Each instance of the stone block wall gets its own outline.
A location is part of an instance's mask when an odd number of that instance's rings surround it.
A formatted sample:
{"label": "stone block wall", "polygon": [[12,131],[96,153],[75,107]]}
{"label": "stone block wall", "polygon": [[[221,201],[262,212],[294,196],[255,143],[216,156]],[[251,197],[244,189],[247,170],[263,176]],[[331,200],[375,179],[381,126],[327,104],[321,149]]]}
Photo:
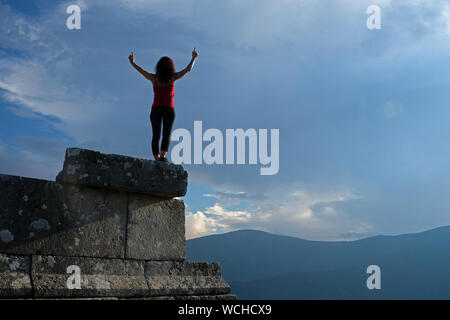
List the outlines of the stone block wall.
{"label": "stone block wall", "polygon": [[111,155],[83,149],[69,148],[66,152],[63,170],[57,175],[56,182],[8,175],[0,174],[0,298],[97,298],[102,297],[164,299],[233,299],[229,285],[223,280],[218,263],[185,262],[185,203],[177,197],[185,195],[187,190],[187,173],[181,166],[157,161],[132,158],[120,155]]}

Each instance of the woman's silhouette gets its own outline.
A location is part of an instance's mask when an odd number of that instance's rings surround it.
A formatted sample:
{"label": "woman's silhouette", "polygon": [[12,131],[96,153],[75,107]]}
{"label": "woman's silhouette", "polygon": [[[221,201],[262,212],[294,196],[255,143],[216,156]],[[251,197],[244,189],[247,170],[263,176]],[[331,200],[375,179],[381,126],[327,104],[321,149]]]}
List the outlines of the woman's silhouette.
{"label": "woman's silhouette", "polygon": [[[153,85],[154,97],[150,117],[153,135],[152,142],[152,152],[155,159],[161,161],[168,162],[166,157],[169,147],[171,130],[175,118],[174,103],[174,87],[175,81],[181,78],[190,71],[193,67],[198,54],[195,48],[192,52],[192,59],[186,68],[178,72],[175,71],[175,67],[171,58],[165,56],[160,59],[155,68],[155,74],[150,73],[135,64],[135,57],[132,51],[129,57],[129,60],[133,67],[143,75],[147,79],[151,81]],[[161,148],[161,153],[159,153],[159,143],[161,132],[161,122],[163,125],[163,130]]]}

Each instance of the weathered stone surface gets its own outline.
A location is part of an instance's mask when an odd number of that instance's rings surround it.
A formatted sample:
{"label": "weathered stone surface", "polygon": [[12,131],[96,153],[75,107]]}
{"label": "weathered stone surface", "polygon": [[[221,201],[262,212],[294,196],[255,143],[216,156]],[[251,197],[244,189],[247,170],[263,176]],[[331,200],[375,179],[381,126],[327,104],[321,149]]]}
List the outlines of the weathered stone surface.
{"label": "weathered stone surface", "polygon": [[127,241],[126,258],[150,260],[184,260],[186,255],[185,236],[185,209],[184,202],[179,199],[171,199],[156,197],[150,197],[146,195],[130,194],[128,204]]}
{"label": "weathered stone surface", "polygon": [[11,256],[0,254],[0,298],[9,297],[24,297],[31,296],[32,292],[32,287],[30,277],[30,258],[25,256]]}
{"label": "weathered stone surface", "polygon": [[[79,257],[37,256],[32,256],[32,274],[34,290],[37,297],[128,297],[140,297],[148,295],[148,287],[144,272],[144,261],[113,259],[83,258]],[[78,266],[80,271],[81,279],[81,289],[69,289],[67,284],[74,285],[74,271],[67,273],[68,266]]]}
{"label": "weathered stone surface", "polygon": [[212,263],[177,261],[148,261],[145,265],[145,271],[150,291],[150,296],[169,296],[192,295],[207,295],[228,294],[230,291],[230,287],[221,276],[219,264]]}
{"label": "weathered stone surface", "polygon": [[[88,150],[72,148],[67,150],[64,168],[59,174],[56,182],[0,174],[0,298],[47,299],[192,299],[235,299],[228,285],[221,276],[219,265],[215,263],[186,262],[184,201],[173,197],[185,195],[187,186],[187,174],[181,166],[117,155],[107,155]],[[80,289],[69,289],[76,279],[71,266],[80,271]]]}
{"label": "weathered stone surface", "polygon": [[170,197],[185,196],[187,189],[187,173],[181,165],[170,164],[158,161],[134,158],[121,155],[109,154],[103,154],[99,152],[84,149],[74,148],[67,148],[63,169],[57,176],[56,181],[63,184],[75,184],[101,188],[105,188]]}
{"label": "weathered stone surface", "polygon": [[124,192],[96,189],[70,185],[63,186],[57,183],[43,180],[4,175],[0,175],[0,252],[16,254],[39,254],[73,256],[86,256],[120,258],[124,258],[127,206],[127,194]]}

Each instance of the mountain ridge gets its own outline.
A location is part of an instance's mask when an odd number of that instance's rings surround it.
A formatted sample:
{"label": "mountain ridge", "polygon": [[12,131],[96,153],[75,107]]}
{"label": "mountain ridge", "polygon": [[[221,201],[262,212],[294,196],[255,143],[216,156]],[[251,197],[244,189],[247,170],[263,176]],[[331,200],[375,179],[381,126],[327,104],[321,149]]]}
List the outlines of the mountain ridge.
{"label": "mountain ridge", "polygon": [[386,234],[379,234],[359,239],[349,240],[315,240],[305,239],[300,237],[280,234],[278,234],[266,231],[254,229],[243,229],[235,230],[223,233],[216,234],[212,234],[200,237],[194,238],[187,240],[189,241],[214,237],[218,237],[228,235],[239,233],[260,233],[279,237],[290,238],[306,241],[313,242],[346,242],[344,243],[361,241],[375,238],[390,237],[388,238],[423,234],[440,230],[445,230],[450,232],[450,225],[443,225],[445,226],[440,226],[424,230],[425,231],[403,233],[401,234],[390,235]]}
{"label": "mountain ridge", "polygon": [[[339,299],[354,298],[361,299],[384,298],[442,298],[450,298],[450,226],[442,226],[421,232],[396,235],[379,235],[357,240],[345,241],[316,241],[293,237],[273,234],[263,231],[247,229],[193,239],[187,241],[187,260],[214,260],[220,263],[224,278],[231,283],[233,292],[240,297],[271,299],[278,297],[297,299],[314,298]],[[382,271],[382,276],[385,286],[381,292],[369,291],[366,286],[367,275],[366,270],[369,265],[379,265]]]}

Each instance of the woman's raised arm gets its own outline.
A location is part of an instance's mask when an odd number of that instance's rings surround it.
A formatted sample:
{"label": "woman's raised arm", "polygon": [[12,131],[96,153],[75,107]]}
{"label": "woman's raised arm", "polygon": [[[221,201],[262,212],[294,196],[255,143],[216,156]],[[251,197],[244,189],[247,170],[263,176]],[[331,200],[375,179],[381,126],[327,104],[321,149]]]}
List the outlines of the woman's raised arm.
{"label": "woman's raised arm", "polygon": [[128,58],[132,66],[147,79],[151,81],[153,84],[155,76],[154,75],[146,71],[136,64],[135,63],[135,57],[133,52],[132,51]]}
{"label": "woman's raised arm", "polygon": [[191,71],[195,63],[195,61],[198,55],[198,53],[196,50],[196,48],[194,48],[194,49],[192,52],[192,58],[190,62],[186,68],[174,74],[174,79],[177,80],[181,78],[186,74]]}

